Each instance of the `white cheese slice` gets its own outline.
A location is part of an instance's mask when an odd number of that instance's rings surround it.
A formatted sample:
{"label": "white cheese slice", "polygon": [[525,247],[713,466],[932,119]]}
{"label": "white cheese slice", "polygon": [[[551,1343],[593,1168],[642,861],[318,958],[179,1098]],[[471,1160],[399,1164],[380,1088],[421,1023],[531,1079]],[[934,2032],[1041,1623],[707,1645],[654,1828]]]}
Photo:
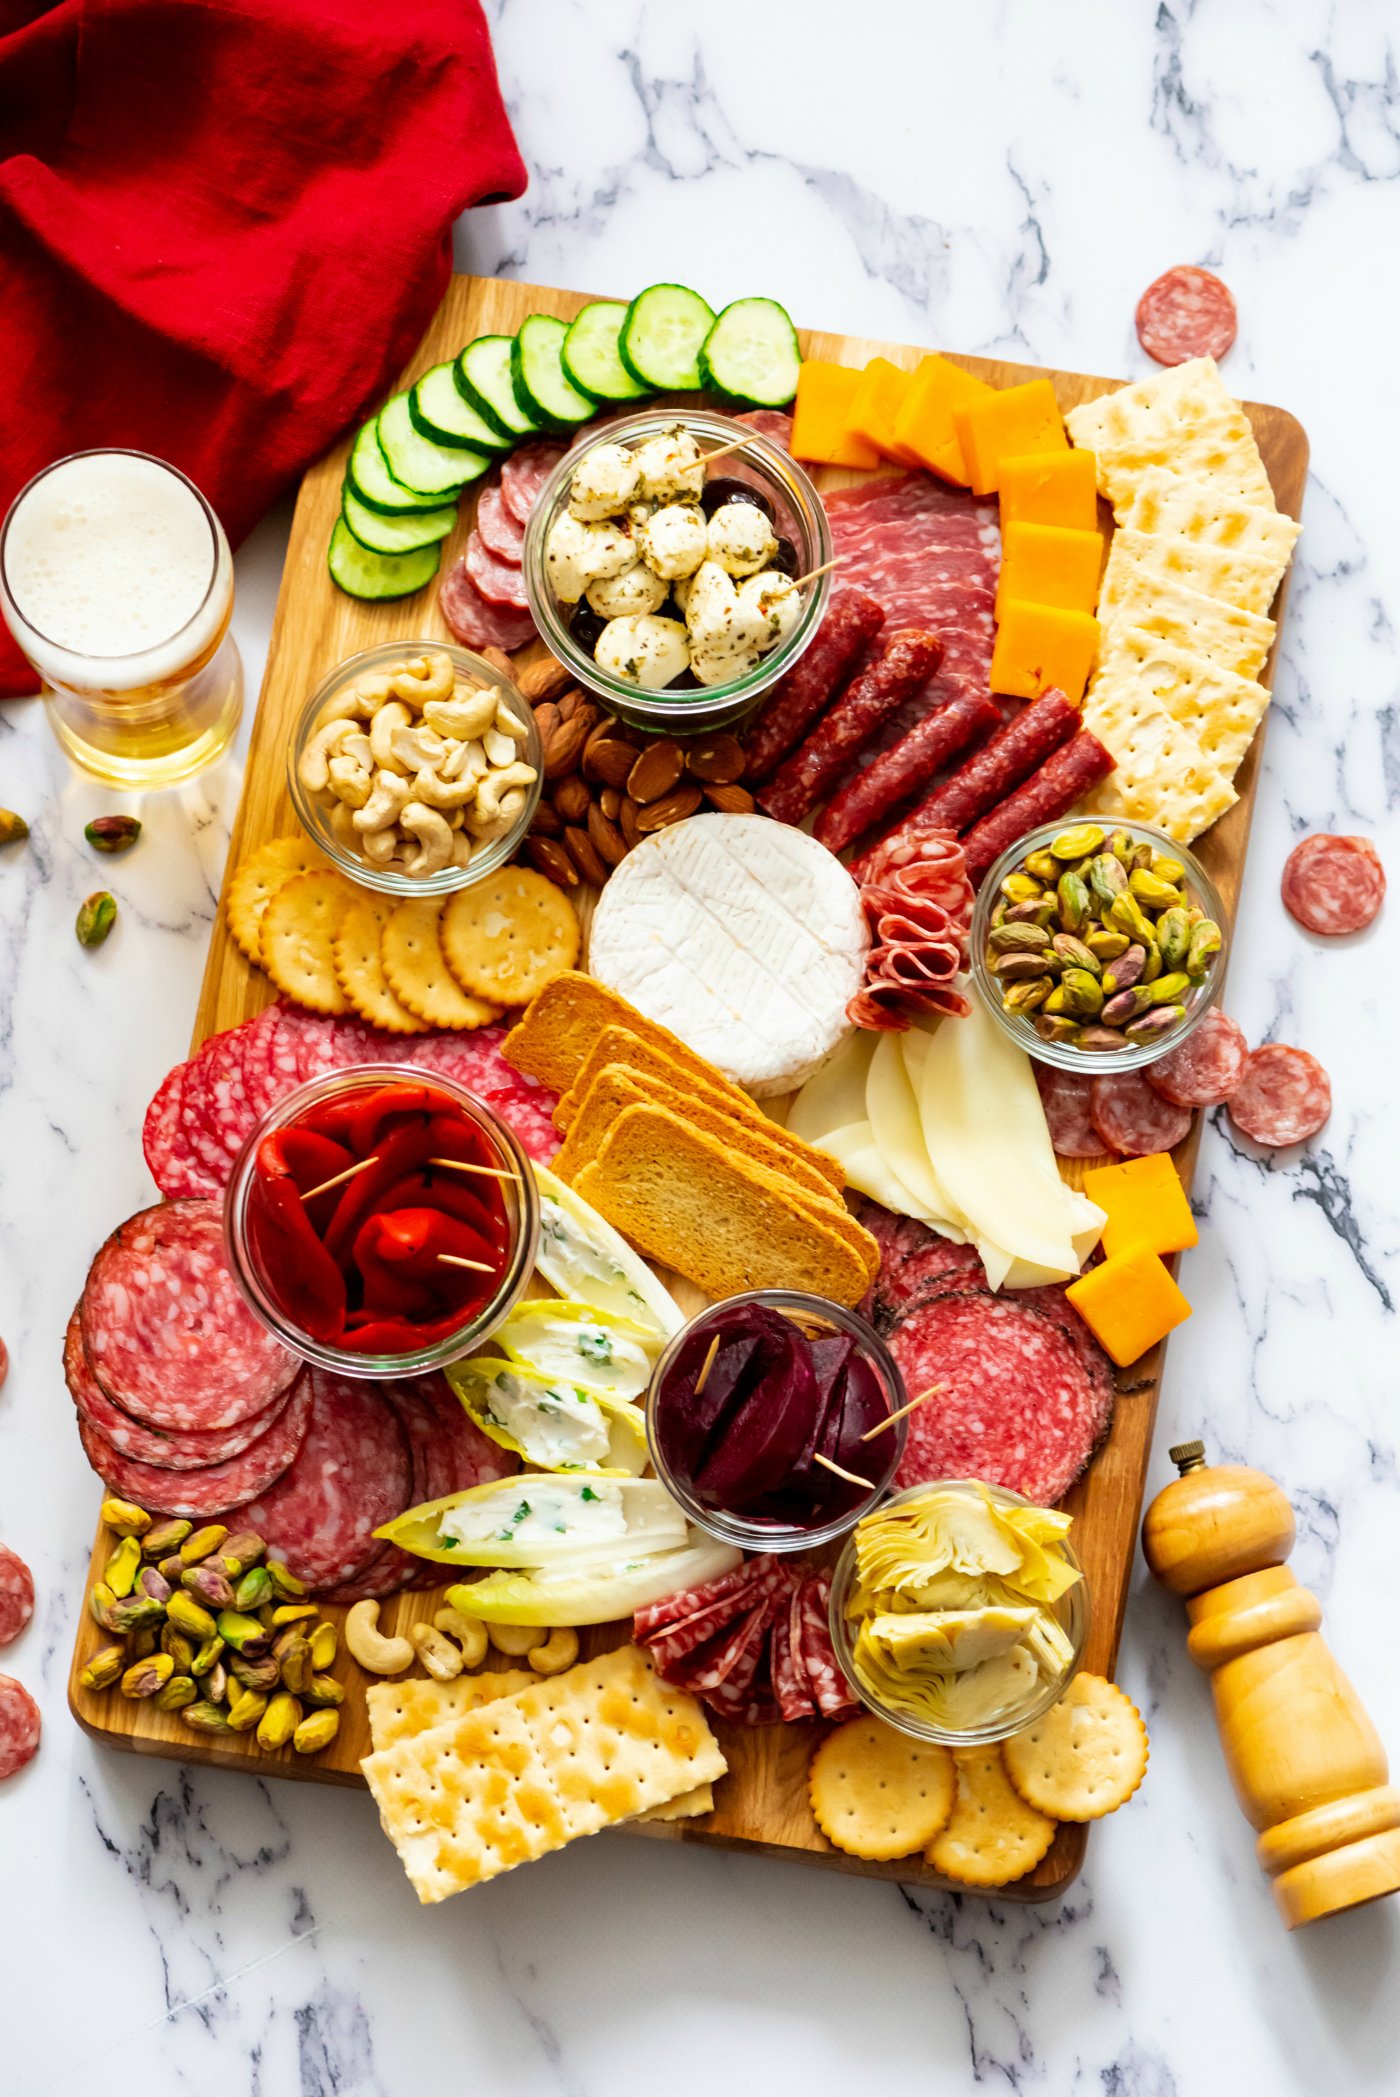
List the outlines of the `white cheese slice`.
{"label": "white cheese slice", "polygon": [[863,979],[869,937],[855,884],[835,856],[803,832],[758,816],[710,814],[687,819],[644,839],[613,873],[594,911],[588,960],[591,972],[759,1098],[793,1089],[821,1067],[851,1031],[845,1008]]}
{"label": "white cheese slice", "polygon": [[825,1064],[805,1083],[790,1104],[784,1119],[790,1133],[814,1147],[827,1148],[827,1136],[866,1120],[866,1090],[869,1071],[877,1043],[875,1034],[857,1029]]}
{"label": "white cheese slice", "polygon": [[892,1171],[867,1119],[827,1133],[822,1147],[842,1164],[848,1186],[878,1201],[894,1213],[909,1216],[930,1225],[955,1242],[965,1242],[965,1231],[941,1215],[923,1210],[913,1192]]}

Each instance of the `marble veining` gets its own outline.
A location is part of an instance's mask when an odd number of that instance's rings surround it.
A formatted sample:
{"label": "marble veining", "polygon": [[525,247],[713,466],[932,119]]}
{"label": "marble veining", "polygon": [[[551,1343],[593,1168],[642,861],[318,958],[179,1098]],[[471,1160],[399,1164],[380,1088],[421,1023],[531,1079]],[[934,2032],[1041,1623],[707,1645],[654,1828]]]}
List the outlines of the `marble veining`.
{"label": "marble veining", "polygon": [[[12,2097],[390,2097],[482,2089],[532,2097],[1001,2090],[1023,2097],[1289,2097],[1393,2091],[1400,1921],[1394,1902],[1290,1940],[1277,1924],[1221,1767],[1206,1686],[1186,1658],[1181,1608],[1137,1569],[1118,1672],[1152,1729],[1153,1763],[1138,1799],[1091,1836],[1087,1870],[1058,1908],[949,1897],[682,1846],[603,1837],[437,1910],[420,1912],[363,1796],[103,1753],[72,1725],[63,1690],[97,1492],[78,1450],[57,1359],[64,1321],[104,1231],[150,1195],[138,1141],[145,1100],[186,1043],[239,782],[240,754],[196,786],[137,807],[148,831],[130,858],[95,865],[80,835],[105,798],[67,773],[33,704],[0,707],[0,801],[28,814],[32,841],[0,862],[0,1325],[14,1364],[0,1396],[0,1531],[35,1567],[40,1603],[27,1634],[0,1659],[39,1695],[47,1733],[37,1763],[0,1793],[0,2093]],[[1219,268],[1237,293],[1242,331],[1225,369],[1238,392],[1287,405],[1309,429],[1313,462],[1230,977],[1229,1005],[1253,1039],[1295,1039],[1321,1056],[1334,1081],[1333,1119],[1311,1152],[1264,1157],[1211,1116],[1194,1193],[1203,1239],[1182,1270],[1196,1314],[1171,1344],[1149,1489],[1165,1482],[1167,1443],[1203,1431],[1218,1456],[1259,1464],[1284,1482],[1299,1512],[1295,1570],[1323,1596],[1332,1643],[1397,1751],[1400,1711],[1392,1613],[1400,1498],[1396,1453],[1400,980],[1390,928],[1331,947],[1294,927],[1277,897],[1283,857],[1312,828],[1372,832],[1400,879],[1399,437],[1383,391],[1400,331],[1396,250],[1400,123],[1393,13],[1372,0],[1162,0],[1153,8],[889,0],[881,7],[721,0],[703,12],[626,0],[488,0],[502,76],[532,177],[528,196],[460,223],[457,265],[617,294],[662,276],[693,283],[715,302],[767,291],[815,326],[1138,376],[1132,306],[1150,278],[1181,259]],[[290,515],[283,507],[240,550],[236,630],[257,689]],[[103,880],[121,894],[119,932],[95,955],[70,936],[78,901]]]}

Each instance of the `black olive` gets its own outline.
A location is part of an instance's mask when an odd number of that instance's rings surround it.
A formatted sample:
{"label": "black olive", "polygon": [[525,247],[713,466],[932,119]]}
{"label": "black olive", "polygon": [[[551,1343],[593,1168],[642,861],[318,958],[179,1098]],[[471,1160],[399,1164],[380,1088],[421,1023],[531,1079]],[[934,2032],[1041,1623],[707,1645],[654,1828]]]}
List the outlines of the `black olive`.
{"label": "black olive", "polygon": [[687,691],[701,689],[701,683],[691,668],[688,667],[669,681],[665,689],[672,691]]}
{"label": "black olive", "polygon": [[800,559],[796,548],[790,539],[780,535],[777,541],[777,547],[769,562],[769,567],[795,579],[800,572]]}
{"label": "black olive", "polygon": [[761,490],[735,478],[717,476],[706,481],[701,498],[701,505],[707,516],[712,516],[716,510],[730,502],[744,502],[759,508],[771,521],[774,515],[773,503]]}
{"label": "black olive", "polygon": [[655,616],[672,620],[684,624],[684,616],[674,597],[668,595]]}
{"label": "black olive", "polygon": [[577,645],[589,655],[593,654],[599,638],[609,621],[593,610],[582,598],[573,609],[569,621],[571,635]]}

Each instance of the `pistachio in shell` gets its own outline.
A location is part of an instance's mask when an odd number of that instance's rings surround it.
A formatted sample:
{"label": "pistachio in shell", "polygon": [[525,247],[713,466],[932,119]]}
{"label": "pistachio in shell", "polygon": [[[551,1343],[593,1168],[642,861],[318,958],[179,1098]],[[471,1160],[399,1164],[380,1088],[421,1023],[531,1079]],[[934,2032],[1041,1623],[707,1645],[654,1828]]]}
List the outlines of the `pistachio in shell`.
{"label": "pistachio in shell", "polygon": [[84,948],[95,948],[105,942],[115,924],[118,912],[115,898],[107,891],[97,891],[88,896],[79,908],[75,922],[76,937]]}
{"label": "pistachio in shell", "polygon": [[137,842],[143,826],[139,819],[125,814],[99,816],[87,824],[84,831],[85,838],[94,849],[105,854],[112,855],[128,850]]}
{"label": "pistachio in shell", "polygon": [[30,835],[28,822],[14,810],[0,809],[0,845],[21,842]]}

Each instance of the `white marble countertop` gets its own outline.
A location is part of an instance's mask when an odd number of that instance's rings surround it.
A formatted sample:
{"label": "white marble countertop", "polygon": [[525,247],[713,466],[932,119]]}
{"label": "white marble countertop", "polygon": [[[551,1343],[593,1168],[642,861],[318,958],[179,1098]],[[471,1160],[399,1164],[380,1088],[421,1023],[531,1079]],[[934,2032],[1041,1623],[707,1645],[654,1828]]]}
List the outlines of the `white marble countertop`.
{"label": "white marble countertop", "polygon": [[[0,1660],[40,1695],[46,1734],[37,1762],[0,1793],[0,2087],[8,2097],[381,2097],[501,2089],[516,2097],[988,2088],[1156,2097],[1394,2090],[1400,1906],[1392,1902],[1290,1939],[1275,1918],[1222,1770],[1205,1685],[1186,1659],[1181,1610],[1138,1570],[1119,1673],[1152,1725],[1153,1765],[1139,1798],[1091,1836],[1087,1871],[1058,1908],[949,1899],[718,1852],[603,1837],[437,1910],[420,1911],[365,1797],[101,1752],[70,1721],[63,1691],[98,1490],[79,1453],[58,1364],[62,1327],[98,1238],[150,1195],[137,1137],[146,1098],[187,1041],[238,782],[235,768],[148,805],[142,849],[106,874],[123,899],[119,933],[95,956],[72,941],[73,910],[98,877],[80,831],[104,797],[67,776],[36,705],[0,708],[0,800],[29,814],[34,839],[0,866],[0,1326],[14,1363],[0,1398],[0,1531],[33,1565],[41,1591],[35,1623]],[[1332,1643],[1400,1753],[1393,1600],[1400,1515],[1393,1372],[1400,1222],[1392,1181],[1400,980],[1385,931],[1324,951],[1285,918],[1277,878],[1290,841],[1310,827],[1372,832],[1400,877],[1397,437],[1388,389],[1400,324],[1400,95],[1382,7],[1220,0],[1045,7],[718,0],[704,11],[615,0],[494,0],[497,55],[532,180],[527,198],[460,227],[458,266],[623,295],[662,275],[696,284],[713,301],[771,292],[808,324],[1104,372],[1141,373],[1132,307],[1149,279],[1182,259],[1217,267],[1237,294],[1242,330],[1226,372],[1236,391],[1289,406],[1311,433],[1313,467],[1229,993],[1250,1036],[1299,1040],[1330,1067],[1337,1105],[1313,1150],[1261,1166],[1213,1118],[1201,1155],[1202,1246],[1183,1265],[1195,1316],[1171,1345],[1150,1488],[1165,1482],[1167,1443],[1192,1434],[1279,1477],[1299,1508],[1298,1573],[1323,1596]],[[285,540],[283,510],[241,552],[236,627],[257,689]]]}

